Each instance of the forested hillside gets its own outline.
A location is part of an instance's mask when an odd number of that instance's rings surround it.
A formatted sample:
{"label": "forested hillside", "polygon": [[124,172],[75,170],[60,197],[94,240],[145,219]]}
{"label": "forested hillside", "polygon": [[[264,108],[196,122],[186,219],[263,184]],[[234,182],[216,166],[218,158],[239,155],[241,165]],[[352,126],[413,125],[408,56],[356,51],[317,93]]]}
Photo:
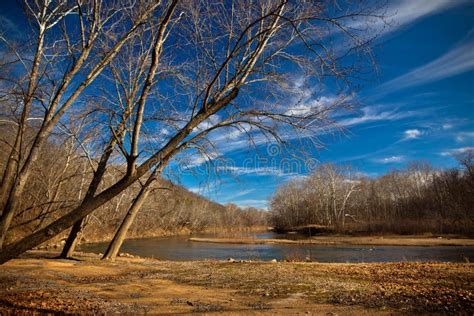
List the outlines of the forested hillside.
{"label": "forested hillside", "polygon": [[[19,210],[14,217],[12,227],[7,236],[7,243],[25,236],[37,229],[43,227],[63,215],[68,208],[78,205],[83,197],[92,176],[92,170],[97,161],[85,157],[79,144],[77,144],[72,136],[56,135],[34,167],[34,175],[27,185],[27,193],[21,201]],[[206,231],[247,229],[255,225],[265,226],[266,214],[256,209],[243,210],[234,205],[222,205],[211,201],[165,179],[161,178],[153,184],[151,192],[138,214],[127,235],[129,237],[160,236]],[[127,212],[140,187],[137,183],[87,218],[85,227],[81,233],[83,240],[89,241],[102,240],[110,240]],[[2,134],[0,169],[4,168],[7,152],[6,147],[11,137],[8,129],[3,125]],[[101,186],[105,186],[124,173],[119,166],[112,166],[108,170]],[[67,232],[55,238],[57,240],[67,237]]]}

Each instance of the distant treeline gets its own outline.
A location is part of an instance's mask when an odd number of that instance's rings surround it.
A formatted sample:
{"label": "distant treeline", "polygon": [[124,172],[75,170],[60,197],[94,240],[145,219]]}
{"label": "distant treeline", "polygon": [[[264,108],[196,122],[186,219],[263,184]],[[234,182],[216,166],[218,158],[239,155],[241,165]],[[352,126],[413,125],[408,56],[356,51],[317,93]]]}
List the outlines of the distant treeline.
{"label": "distant treeline", "polygon": [[340,232],[357,232],[411,234],[426,233],[446,234],[450,233],[471,235],[474,231],[474,153],[470,151],[458,157],[459,167],[446,170],[438,170],[425,163],[414,162],[401,170],[396,170],[375,178],[362,176],[347,166],[338,166],[330,164],[322,165],[308,177],[294,180],[280,187],[271,200],[271,220],[276,229],[284,231],[299,226],[314,224],[323,225]]}

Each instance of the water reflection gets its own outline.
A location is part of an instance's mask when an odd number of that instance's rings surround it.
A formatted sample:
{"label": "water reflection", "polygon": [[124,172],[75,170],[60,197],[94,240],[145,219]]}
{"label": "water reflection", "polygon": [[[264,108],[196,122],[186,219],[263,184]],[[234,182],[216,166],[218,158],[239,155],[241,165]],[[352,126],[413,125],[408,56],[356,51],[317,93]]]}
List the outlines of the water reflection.
{"label": "water reflection", "polygon": [[[319,262],[388,262],[411,261],[442,261],[459,262],[472,261],[474,257],[474,247],[442,246],[427,247],[417,246],[374,246],[346,245],[336,246],[281,244],[258,244],[254,245],[238,244],[219,244],[195,242],[188,241],[188,237],[170,237],[168,238],[150,238],[126,240],[122,247],[121,252],[125,252],[143,257],[152,257],[164,260],[176,260],[180,261],[213,259],[224,260],[231,258],[239,260],[268,260],[275,259],[279,260],[290,259],[304,260],[309,259]],[[82,244],[81,250],[89,252],[103,253],[108,243]],[[277,238],[281,236],[271,233],[249,234],[256,238]],[[206,234],[198,237],[211,237],[214,235]],[[300,236],[293,236],[294,239]]]}

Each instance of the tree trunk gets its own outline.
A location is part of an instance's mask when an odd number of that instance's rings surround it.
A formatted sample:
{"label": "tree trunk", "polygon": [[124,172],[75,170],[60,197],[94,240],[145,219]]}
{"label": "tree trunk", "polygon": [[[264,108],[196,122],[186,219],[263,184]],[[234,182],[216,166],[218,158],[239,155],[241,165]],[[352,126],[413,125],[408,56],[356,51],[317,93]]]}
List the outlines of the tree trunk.
{"label": "tree trunk", "polygon": [[[7,161],[5,169],[2,178],[0,189],[0,215],[3,217],[10,195],[12,188],[13,188],[16,175],[16,171],[18,168],[19,152],[21,149],[20,141],[22,136],[17,135],[9,157]],[[0,231],[0,239],[4,239],[4,236]],[[1,248],[1,240],[0,242],[0,250]],[[21,129],[19,128],[19,134]]]}
{"label": "tree trunk", "polygon": [[0,249],[1,249],[9,227],[13,218],[15,207],[17,203],[16,199],[19,195],[15,187],[17,180],[22,184],[21,178],[18,174],[18,170],[20,165],[20,161],[23,139],[26,132],[28,116],[29,116],[33,100],[33,96],[35,91],[39,74],[39,66],[43,50],[45,25],[41,24],[38,36],[38,40],[32,67],[28,84],[28,88],[26,96],[23,101],[24,105],[15,139],[15,143],[11,150],[3,175],[0,190]]}
{"label": "tree trunk", "polygon": [[69,234],[65,244],[61,253],[59,257],[64,259],[72,257],[76,247],[78,244],[80,240],[79,236],[82,229],[85,223],[86,219],[85,217],[74,224]]}
{"label": "tree trunk", "polygon": [[140,191],[136,197],[129,210],[123,220],[120,226],[115,234],[106,251],[102,259],[114,261],[119,251],[129,229],[147,197],[150,191],[150,186],[154,179],[156,178],[154,174],[152,174]]}
{"label": "tree trunk", "polygon": [[3,244],[6,237],[7,232],[13,218],[14,214],[13,210],[8,212],[3,212],[1,217],[0,218],[0,249],[2,249]]}
{"label": "tree trunk", "polygon": [[19,176],[9,196],[8,197],[7,202],[0,218],[0,249],[2,249],[5,238],[7,233],[10,226],[16,210],[20,201],[20,197],[26,184],[26,178]]}

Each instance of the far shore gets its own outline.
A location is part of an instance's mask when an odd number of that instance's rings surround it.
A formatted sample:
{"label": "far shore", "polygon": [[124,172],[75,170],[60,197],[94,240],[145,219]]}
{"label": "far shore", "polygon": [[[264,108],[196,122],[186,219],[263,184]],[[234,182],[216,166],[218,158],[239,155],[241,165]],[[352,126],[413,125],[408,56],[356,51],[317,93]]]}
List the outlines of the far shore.
{"label": "far shore", "polygon": [[461,238],[446,236],[436,237],[418,236],[414,235],[406,236],[395,235],[391,236],[350,236],[329,235],[325,236],[318,236],[305,239],[292,240],[288,239],[264,238],[204,238],[191,237],[188,241],[197,242],[215,243],[238,244],[294,244],[299,245],[304,244],[327,245],[356,245],[379,246],[474,246],[474,239],[468,238]]}

